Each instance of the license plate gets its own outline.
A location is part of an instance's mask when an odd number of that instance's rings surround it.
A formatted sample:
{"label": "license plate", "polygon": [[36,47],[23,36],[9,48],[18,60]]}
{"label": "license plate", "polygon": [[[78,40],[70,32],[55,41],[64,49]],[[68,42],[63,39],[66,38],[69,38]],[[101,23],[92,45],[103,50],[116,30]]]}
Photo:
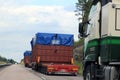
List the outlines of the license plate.
{"label": "license plate", "polygon": [[60,72],[66,72],[66,70],[65,69],[61,69]]}

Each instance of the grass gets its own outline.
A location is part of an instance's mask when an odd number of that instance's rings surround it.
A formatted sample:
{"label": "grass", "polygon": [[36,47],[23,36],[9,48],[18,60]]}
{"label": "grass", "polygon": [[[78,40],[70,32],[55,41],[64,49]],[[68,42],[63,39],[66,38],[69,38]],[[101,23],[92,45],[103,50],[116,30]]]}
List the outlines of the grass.
{"label": "grass", "polygon": [[82,75],[83,68],[82,67],[82,62],[75,61],[74,64],[79,66],[79,69],[78,74],[81,75]]}
{"label": "grass", "polygon": [[6,64],[6,62],[0,61],[0,64]]}

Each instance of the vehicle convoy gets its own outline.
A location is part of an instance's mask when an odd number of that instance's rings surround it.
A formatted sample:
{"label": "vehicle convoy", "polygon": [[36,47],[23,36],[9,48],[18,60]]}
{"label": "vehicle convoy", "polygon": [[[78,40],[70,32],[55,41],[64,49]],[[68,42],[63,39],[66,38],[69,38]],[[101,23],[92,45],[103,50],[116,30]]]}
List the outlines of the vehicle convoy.
{"label": "vehicle convoy", "polygon": [[25,51],[24,54],[24,63],[25,67],[31,67],[31,58],[32,54],[31,51]]}
{"label": "vehicle convoy", "polygon": [[60,73],[67,74],[65,73],[70,74],[77,75],[78,71],[78,66],[74,65],[73,62],[74,64],[73,57],[73,46],[74,42],[73,35],[69,34],[63,34],[47,33],[37,33],[34,38],[33,38],[31,42],[32,50],[32,69],[37,70],[38,70],[43,73],[48,74],[62,74]]}
{"label": "vehicle convoy", "polygon": [[79,24],[79,36],[85,39],[84,42],[84,51],[83,68],[83,72],[84,80],[120,80],[120,0],[93,0],[93,3],[89,14],[89,18],[88,21],[80,23]]}

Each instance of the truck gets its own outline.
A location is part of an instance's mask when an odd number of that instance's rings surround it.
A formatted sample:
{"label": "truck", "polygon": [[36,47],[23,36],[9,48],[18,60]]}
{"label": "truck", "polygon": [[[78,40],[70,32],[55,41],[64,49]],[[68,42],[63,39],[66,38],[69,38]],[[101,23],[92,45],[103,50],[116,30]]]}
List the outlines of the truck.
{"label": "truck", "polygon": [[84,43],[83,60],[83,74],[84,80],[120,80],[120,0],[93,0],[92,6],[90,11],[88,21],[86,21],[79,23],[79,38],[84,38]]}
{"label": "truck", "polygon": [[24,52],[24,66],[27,67],[31,67],[31,58],[32,54],[30,50],[29,52],[28,50]]}
{"label": "truck", "polygon": [[48,33],[37,33],[34,38],[33,37],[31,41],[32,51],[32,69],[39,71],[46,74],[68,74],[77,75],[78,73],[78,66],[74,65],[73,53],[73,49],[74,39],[72,34],[64,34]]}

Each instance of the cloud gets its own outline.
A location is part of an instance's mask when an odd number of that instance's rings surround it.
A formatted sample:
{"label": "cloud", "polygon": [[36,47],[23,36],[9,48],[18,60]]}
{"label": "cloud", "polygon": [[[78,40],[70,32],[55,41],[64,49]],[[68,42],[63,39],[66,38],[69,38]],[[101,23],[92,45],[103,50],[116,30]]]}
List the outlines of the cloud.
{"label": "cloud", "polygon": [[[60,6],[53,5],[55,6],[47,5],[49,6],[43,5],[17,5],[19,1],[13,0],[7,0],[5,4],[5,0],[0,0],[0,38],[0,44],[3,46],[0,46],[0,54],[4,56],[9,58],[13,58],[13,56],[15,56],[14,60],[20,61],[21,58],[23,58],[23,52],[26,50],[31,50],[30,41],[34,36],[37,32],[58,33],[74,34],[75,36],[75,40],[77,40],[78,28],[77,30],[78,24],[77,19],[75,16],[73,11],[69,10],[67,10],[68,7],[63,6],[58,5]],[[22,0],[19,2],[22,3],[23,0]],[[25,1],[26,4],[28,0]],[[34,0],[29,0],[32,1]]]}
{"label": "cloud", "polygon": [[19,6],[15,7],[0,7],[0,15],[4,16],[0,19],[0,23],[1,25],[0,27],[6,27],[13,26],[11,27],[21,26],[25,26],[23,27],[24,29],[26,25],[35,24],[47,24],[54,23],[54,22],[58,23],[58,25],[64,28],[65,27],[73,27],[70,25],[72,25],[76,24],[76,20],[74,19],[76,19],[74,15],[74,12],[72,12],[65,10],[63,6]]}
{"label": "cloud", "polygon": [[21,20],[22,18],[21,22],[23,20],[24,23],[26,21],[24,21],[25,19],[28,23],[33,22],[31,23],[39,22],[43,22],[48,23],[52,21],[62,19],[60,18],[64,19],[62,18],[67,18],[72,16],[73,18],[73,12],[71,12],[65,11],[63,6],[21,6],[17,7],[4,7],[2,8],[1,6],[0,11],[1,13],[2,11],[3,15],[7,13],[8,17],[7,18],[11,17],[10,16],[14,17],[14,19],[18,18],[20,22],[20,18]]}

